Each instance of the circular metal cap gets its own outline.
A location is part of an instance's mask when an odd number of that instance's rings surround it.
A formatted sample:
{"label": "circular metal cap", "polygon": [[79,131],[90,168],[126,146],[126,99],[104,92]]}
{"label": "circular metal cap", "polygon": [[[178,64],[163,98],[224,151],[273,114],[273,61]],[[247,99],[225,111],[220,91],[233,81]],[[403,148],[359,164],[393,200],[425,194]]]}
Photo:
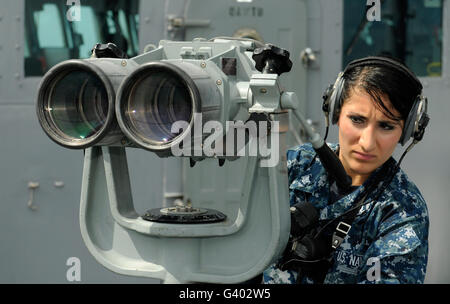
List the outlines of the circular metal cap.
{"label": "circular metal cap", "polygon": [[226,220],[226,215],[216,210],[204,208],[183,207],[175,206],[177,207],[172,207],[157,209],[152,209],[146,212],[142,217],[144,220],[165,223],[192,224],[199,224],[220,222]]}

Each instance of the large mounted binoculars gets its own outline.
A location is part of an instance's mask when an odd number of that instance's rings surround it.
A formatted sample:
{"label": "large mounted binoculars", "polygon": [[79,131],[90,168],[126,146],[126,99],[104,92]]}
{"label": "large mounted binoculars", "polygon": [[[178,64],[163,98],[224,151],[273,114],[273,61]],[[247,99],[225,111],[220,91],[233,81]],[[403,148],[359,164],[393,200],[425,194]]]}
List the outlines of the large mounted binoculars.
{"label": "large mounted binoculars", "polygon": [[[157,278],[169,282],[191,282],[234,283],[249,280],[262,272],[282,254],[289,238],[290,220],[286,165],[284,156],[286,152],[286,134],[289,130],[289,109],[296,109],[299,103],[294,92],[285,92],[279,81],[279,75],[291,69],[288,51],[247,39],[218,38],[211,40],[198,39],[188,42],[161,41],[159,46],[136,57],[127,59],[112,45],[95,45],[91,59],[65,61],[52,68],[42,79],[37,96],[37,114],[43,130],[56,143],[71,149],[86,149],[84,163],[80,208],[80,225],[84,242],[97,261],[109,269],[122,274]],[[142,148],[163,157],[186,157],[188,174],[185,197],[191,197],[190,203],[183,206],[164,206],[139,215],[134,208],[126,152],[127,148]],[[240,171],[230,178],[243,180],[236,203],[229,204],[230,198],[218,195],[213,199],[204,200],[192,185],[198,180],[199,170],[207,170],[216,175],[230,174],[226,164],[238,162]]]}
{"label": "large mounted binoculars", "polygon": [[[113,44],[97,45],[93,50],[93,58],[85,60],[71,60],[58,64],[45,75],[40,85],[37,102],[37,112],[40,124],[48,136],[57,143],[67,148],[84,149],[93,146],[134,146],[152,151],[161,156],[173,156],[173,148],[189,136],[194,137],[193,127],[197,123],[201,131],[208,122],[218,122],[225,127],[227,121],[259,121],[263,119],[270,121],[268,115],[280,110],[280,88],[274,86],[276,77],[264,74],[279,74],[290,71],[292,65],[288,52],[271,45],[256,48],[256,41],[217,40],[213,41],[177,42],[161,41],[160,48],[132,59],[125,59],[123,54]],[[254,78],[255,86],[250,86],[251,75],[260,70],[265,76]],[[270,87],[256,84],[257,79],[261,82],[272,82]],[[202,144],[206,136],[202,134],[196,141]],[[222,151],[217,150],[214,156],[222,156]],[[231,50],[229,44],[236,44]],[[228,130],[222,130],[225,137]],[[204,156],[202,152],[194,156]],[[253,90],[257,85],[259,90]]]}

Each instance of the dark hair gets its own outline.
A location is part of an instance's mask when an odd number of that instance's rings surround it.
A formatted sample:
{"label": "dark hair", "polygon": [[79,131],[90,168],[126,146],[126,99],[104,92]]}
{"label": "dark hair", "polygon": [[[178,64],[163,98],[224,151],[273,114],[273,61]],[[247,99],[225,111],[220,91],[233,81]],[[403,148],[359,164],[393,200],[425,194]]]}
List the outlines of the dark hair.
{"label": "dark hair", "polygon": [[[370,95],[375,103],[386,116],[397,121],[402,120],[406,120],[413,104],[417,96],[421,94],[422,86],[412,72],[405,66],[391,58],[385,58],[395,64],[373,63],[366,65],[362,64],[353,66],[350,63],[343,76],[345,80],[341,99],[341,104],[350,97],[351,90],[358,87],[362,89]],[[400,113],[400,117],[395,116],[386,106],[381,99],[386,95],[395,109]]]}

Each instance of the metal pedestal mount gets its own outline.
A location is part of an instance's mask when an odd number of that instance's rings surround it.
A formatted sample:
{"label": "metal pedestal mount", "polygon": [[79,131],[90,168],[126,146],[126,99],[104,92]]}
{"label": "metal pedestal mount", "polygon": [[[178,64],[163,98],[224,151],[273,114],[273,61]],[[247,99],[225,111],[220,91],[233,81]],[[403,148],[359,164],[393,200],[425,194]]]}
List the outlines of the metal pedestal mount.
{"label": "metal pedestal mount", "polygon": [[[84,164],[80,208],[80,219],[81,233],[86,246],[97,261],[107,268],[120,274],[161,279],[166,283],[206,282],[211,283],[238,283],[251,279],[263,271],[280,256],[287,242],[290,228],[289,204],[285,153],[286,153],[285,137],[288,130],[288,112],[277,114],[271,114],[272,119],[280,121],[280,130],[271,130],[269,137],[278,131],[280,160],[275,167],[263,167],[259,165],[262,159],[258,157],[245,157],[245,174],[237,210],[223,212],[227,197],[219,197],[207,206],[196,206],[174,207],[151,210],[142,215],[138,214],[134,208],[125,147],[93,147],[86,150]],[[204,165],[218,167],[209,169],[221,174],[223,168],[219,168],[216,162]]]}

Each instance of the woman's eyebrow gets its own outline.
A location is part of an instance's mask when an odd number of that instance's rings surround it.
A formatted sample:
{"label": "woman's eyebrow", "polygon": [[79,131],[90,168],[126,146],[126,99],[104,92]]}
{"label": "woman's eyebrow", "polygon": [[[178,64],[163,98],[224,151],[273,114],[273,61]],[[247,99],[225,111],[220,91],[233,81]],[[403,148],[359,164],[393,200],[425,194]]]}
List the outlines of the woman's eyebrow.
{"label": "woman's eyebrow", "polygon": [[[385,119],[380,119],[376,121],[379,123],[384,123],[388,124],[401,125],[401,121],[399,120],[394,120],[387,118]],[[348,115],[353,116],[357,116],[362,119],[368,119],[366,118],[368,117],[361,113],[352,111],[350,111],[349,110]]]}
{"label": "woman's eyebrow", "polygon": [[401,121],[399,120],[384,119],[380,119],[379,121],[378,119],[378,123],[384,123],[388,124],[401,125]]}
{"label": "woman's eyebrow", "polygon": [[357,112],[350,111],[349,110],[348,115],[361,117],[362,118],[367,118],[366,116],[362,114]]}

